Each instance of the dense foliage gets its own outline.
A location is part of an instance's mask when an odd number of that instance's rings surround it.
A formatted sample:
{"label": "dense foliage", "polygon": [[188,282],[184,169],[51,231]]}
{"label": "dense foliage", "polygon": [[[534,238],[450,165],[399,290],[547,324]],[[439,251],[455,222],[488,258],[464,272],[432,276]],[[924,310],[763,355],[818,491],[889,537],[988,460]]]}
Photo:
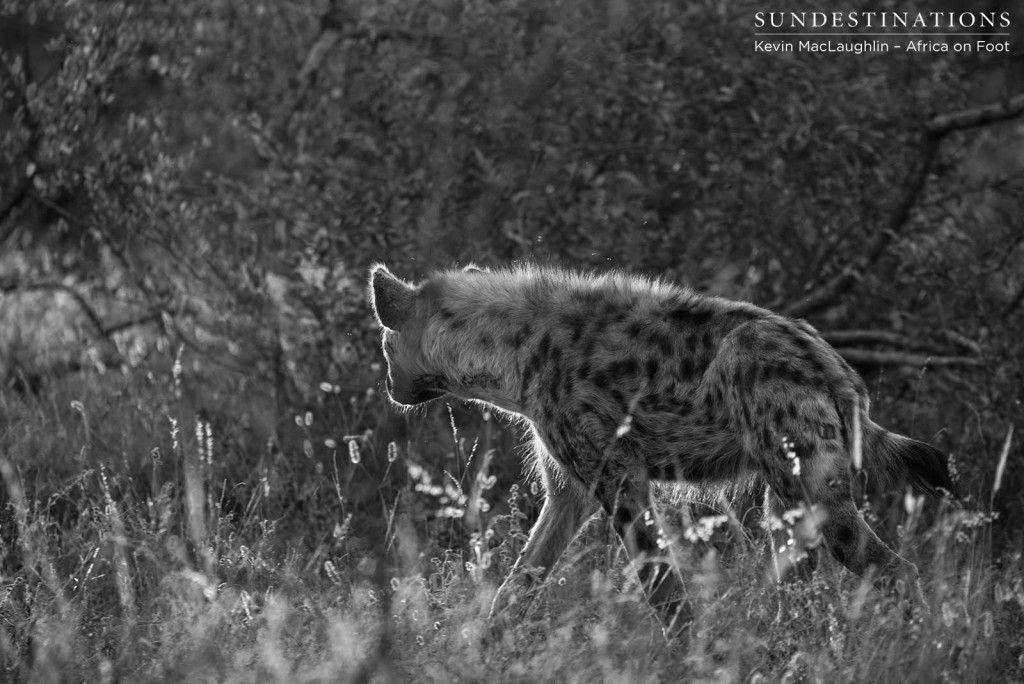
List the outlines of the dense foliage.
{"label": "dense foliage", "polygon": [[[389,412],[378,390],[382,364],[365,298],[364,275],[375,260],[410,278],[454,262],[496,264],[521,259],[646,272],[807,317],[867,375],[882,422],[952,451],[973,511],[999,516],[971,538],[1017,572],[1023,519],[1021,448],[1007,430],[1019,419],[1024,381],[1024,150],[1018,54],[756,54],[752,48],[754,2],[669,2],[660,0],[328,3],[184,2],[99,3],[5,0],[0,5],[0,453],[7,487],[3,525],[6,621],[18,626],[1,640],[7,669],[30,672],[33,601],[48,590],[86,623],[118,605],[126,632],[150,609],[146,597],[167,595],[160,565],[199,569],[247,596],[287,583],[280,577],[323,577],[325,561],[355,584],[379,581],[386,566],[421,573],[410,538],[439,560],[431,601],[459,606],[454,596],[437,594],[460,576],[444,554],[504,554],[486,577],[495,580],[517,541],[506,493],[520,475],[515,433],[458,407],[405,418]],[[102,549],[113,582],[72,609],[67,577],[84,584],[89,548]],[[964,605],[956,619],[986,619],[1019,629],[1022,614]],[[127,653],[107,634],[102,657],[135,668],[146,647]],[[470,523],[435,514],[470,501]],[[525,486],[511,511],[531,512],[536,493]],[[894,521],[904,506],[899,494],[877,504]],[[449,419],[469,437],[452,445]],[[492,514],[477,509],[485,481]],[[759,665],[777,677],[793,663]]]}

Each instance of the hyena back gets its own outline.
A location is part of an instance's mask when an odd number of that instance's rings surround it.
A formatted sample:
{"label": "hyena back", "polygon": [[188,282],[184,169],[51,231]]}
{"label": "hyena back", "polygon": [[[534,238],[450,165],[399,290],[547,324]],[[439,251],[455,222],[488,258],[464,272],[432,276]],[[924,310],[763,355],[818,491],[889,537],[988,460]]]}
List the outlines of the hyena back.
{"label": "hyena back", "polygon": [[687,619],[680,579],[663,563],[649,561],[659,555],[657,530],[644,523],[651,481],[680,481],[699,488],[763,480],[773,507],[783,511],[806,501],[825,513],[819,531],[834,557],[861,576],[874,567],[877,584],[903,578],[916,585],[917,569],[885,545],[863,520],[851,496],[852,454],[861,453],[868,474],[887,482],[903,476],[930,493],[954,490],[942,453],[928,445],[887,431],[868,418],[868,396],[862,379],[806,322],[786,318],[748,303],[703,296],[682,288],[621,273],[586,275],[556,269],[526,266],[490,272],[471,268],[438,272],[419,285],[405,284],[380,264],[372,269],[370,296],[380,326],[388,366],[387,391],[394,403],[410,407],[448,394],[490,405],[525,419],[533,438],[532,457],[547,497],[516,567],[495,598],[491,616],[506,619],[519,615],[585,522],[603,508],[632,559],[649,600],[668,624]]}

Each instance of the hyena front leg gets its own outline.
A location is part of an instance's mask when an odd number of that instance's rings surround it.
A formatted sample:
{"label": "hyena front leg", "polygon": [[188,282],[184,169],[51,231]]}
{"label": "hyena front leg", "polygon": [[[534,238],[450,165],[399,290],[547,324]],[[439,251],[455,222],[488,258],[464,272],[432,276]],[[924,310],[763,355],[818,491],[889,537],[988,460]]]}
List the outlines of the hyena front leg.
{"label": "hyena front leg", "polygon": [[650,519],[645,519],[644,513],[650,505],[649,485],[645,478],[633,480],[623,477],[602,479],[598,484],[596,494],[609,517],[635,568],[647,599],[661,620],[666,634],[670,636],[678,633],[692,621],[692,609],[685,597],[684,586],[677,570],[665,558],[665,554],[658,544],[660,528]]}
{"label": "hyena front leg", "polygon": [[817,566],[817,554],[821,535],[814,514],[818,511],[810,511],[811,516],[805,517],[808,511],[785,504],[772,487],[766,487],[764,492],[763,515],[763,525],[768,531],[771,541],[771,577],[777,583],[793,577],[802,580],[808,580]]}
{"label": "hyena front leg", "polygon": [[556,466],[545,460],[542,464],[542,476],[546,497],[539,516],[531,531],[527,543],[509,576],[499,588],[491,607],[490,618],[498,630],[523,617],[544,581],[584,524],[600,508],[597,500],[582,484],[568,476],[555,472]]}

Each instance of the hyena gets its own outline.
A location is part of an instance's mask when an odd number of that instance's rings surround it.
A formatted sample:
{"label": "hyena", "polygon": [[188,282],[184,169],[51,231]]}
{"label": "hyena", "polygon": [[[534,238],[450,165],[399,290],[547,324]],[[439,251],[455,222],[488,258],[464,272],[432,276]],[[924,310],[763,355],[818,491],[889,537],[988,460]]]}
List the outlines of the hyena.
{"label": "hyena", "polygon": [[699,489],[761,480],[767,486],[768,500],[775,513],[809,503],[824,514],[818,531],[829,551],[849,569],[887,587],[900,577],[917,588],[917,568],[885,545],[864,521],[850,493],[854,461],[862,461],[867,474],[888,483],[903,477],[933,495],[954,490],[943,454],[934,447],[885,430],[868,418],[869,399],[863,380],[811,325],[747,303],[702,295],[674,285],[622,273],[582,274],[550,267],[520,266],[491,272],[473,268],[437,272],[419,285],[405,283],[379,264],[371,272],[370,298],[381,329],[388,368],[386,389],[394,404],[408,407],[449,395],[493,406],[523,419],[532,437],[532,464],[546,493],[542,509],[516,566],[495,597],[490,617],[506,621],[521,616],[544,579],[588,519],[603,508],[634,563],[646,596],[668,626],[689,620],[681,580],[659,556],[658,531],[644,520],[653,482],[683,482]]}

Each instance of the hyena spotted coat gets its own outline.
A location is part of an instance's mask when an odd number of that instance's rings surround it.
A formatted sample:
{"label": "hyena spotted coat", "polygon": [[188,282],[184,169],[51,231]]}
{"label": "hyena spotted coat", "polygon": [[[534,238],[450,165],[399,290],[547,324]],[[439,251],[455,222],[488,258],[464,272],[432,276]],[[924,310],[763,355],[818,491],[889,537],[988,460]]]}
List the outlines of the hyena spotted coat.
{"label": "hyena spotted coat", "polygon": [[394,403],[408,407],[447,395],[482,402],[525,419],[533,438],[532,457],[547,497],[515,570],[498,591],[491,615],[506,620],[522,614],[536,590],[587,520],[603,508],[632,558],[648,598],[667,623],[687,621],[680,579],[663,563],[649,561],[658,556],[658,531],[643,522],[652,481],[681,481],[699,488],[761,479],[768,486],[774,506],[782,511],[806,501],[825,512],[819,531],[834,557],[861,576],[873,568],[881,585],[901,577],[916,586],[917,569],[886,546],[863,520],[850,494],[853,453],[862,454],[868,475],[888,481],[904,476],[927,492],[953,491],[943,454],[929,445],[887,431],[868,419],[868,396],[862,379],[805,321],[789,319],[748,303],[704,296],[676,286],[616,272],[591,276],[548,267],[522,266],[489,272],[473,268],[437,272],[419,285],[407,284],[379,265],[372,269],[370,291],[388,365],[387,390]]}

